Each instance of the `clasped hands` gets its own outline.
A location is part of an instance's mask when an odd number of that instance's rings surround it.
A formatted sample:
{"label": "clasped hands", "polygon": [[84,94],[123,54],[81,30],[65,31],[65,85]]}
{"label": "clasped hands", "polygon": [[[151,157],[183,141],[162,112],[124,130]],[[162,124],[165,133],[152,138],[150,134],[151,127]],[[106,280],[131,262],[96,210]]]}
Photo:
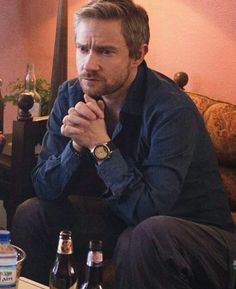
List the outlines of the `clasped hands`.
{"label": "clasped hands", "polygon": [[85,94],[84,96],[85,102],[79,101],[75,106],[70,108],[67,115],[63,119],[63,123],[61,127],[61,134],[72,139],[72,144],[75,150],[80,151],[83,147],[87,148],[91,150],[96,144],[101,143],[107,143],[110,139],[107,133],[106,129],[104,112],[105,108],[105,103],[101,100],[97,101],[91,97]]}

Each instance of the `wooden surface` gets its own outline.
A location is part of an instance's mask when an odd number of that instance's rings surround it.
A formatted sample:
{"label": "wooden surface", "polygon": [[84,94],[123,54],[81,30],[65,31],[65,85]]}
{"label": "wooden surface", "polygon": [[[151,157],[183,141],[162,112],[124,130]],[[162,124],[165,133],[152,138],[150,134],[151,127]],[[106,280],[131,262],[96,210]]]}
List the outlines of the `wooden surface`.
{"label": "wooden surface", "polygon": [[58,88],[67,78],[67,54],[68,46],[67,42],[68,26],[68,0],[59,0],[58,3],[57,21],[56,28],[56,33],[54,49],[53,65],[52,69],[51,82],[51,93],[49,101],[49,111],[50,111],[57,96]]}
{"label": "wooden surface", "polygon": [[49,287],[44,285],[31,280],[23,277],[20,277],[17,289],[34,289],[38,288],[39,289],[48,289]]}

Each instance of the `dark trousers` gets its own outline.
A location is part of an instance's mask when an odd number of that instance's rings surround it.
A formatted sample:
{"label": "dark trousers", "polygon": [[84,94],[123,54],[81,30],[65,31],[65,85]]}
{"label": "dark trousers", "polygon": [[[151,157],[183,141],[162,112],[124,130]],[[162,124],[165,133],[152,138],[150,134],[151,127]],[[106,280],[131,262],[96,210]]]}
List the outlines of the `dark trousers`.
{"label": "dark trousers", "polygon": [[12,242],[26,251],[27,256],[24,268],[23,275],[34,280],[48,284],[49,270],[55,257],[59,232],[62,228],[72,230],[76,258],[85,262],[89,239],[102,239],[105,258],[110,258],[114,254],[114,261],[116,269],[116,289],[123,289],[190,289],[230,289],[231,269],[233,259],[236,255],[236,235],[211,226],[202,225],[176,218],[163,216],[152,217],[144,221],[134,228],[127,228],[119,219],[115,217],[109,209],[101,200],[92,198],[76,197],[72,200],[65,200],[56,202],[44,201],[33,198],[20,205],[14,217],[12,231]]}
{"label": "dark trousers", "polygon": [[20,247],[25,251],[27,256],[24,265],[22,275],[29,278],[44,284],[48,284],[49,278],[49,272],[55,258],[58,241],[59,233],[62,229],[71,230],[74,248],[74,255],[79,266],[79,273],[83,279],[84,268],[82,267],[86,262],[89,240],[98,239],[103,241],[103,245],[104,259],[108,259],[112,258],[113,253],[118,237],[125,228],[125,225],[119,219],[114,216],[104,202],[100,199],[92,197],[70,196],[69,199],[58,201],[46,201],[35,198],[29,199],[23,203],[18,207],[13,220],[11,232],[12,236],[12,243]]}
{"label": "dark trousers", "polygon": [[117,246],[115,250],[114,258],[116,265],[116,282],[118,289],[191,289],[231,289],[232,275],[232,262],[236,254],[236,235],[217,228],[212,226],[202,225],[181,219],[167,216],[155,216],[144,221],[134,228],[130,228],[123,232],[119,238]]}

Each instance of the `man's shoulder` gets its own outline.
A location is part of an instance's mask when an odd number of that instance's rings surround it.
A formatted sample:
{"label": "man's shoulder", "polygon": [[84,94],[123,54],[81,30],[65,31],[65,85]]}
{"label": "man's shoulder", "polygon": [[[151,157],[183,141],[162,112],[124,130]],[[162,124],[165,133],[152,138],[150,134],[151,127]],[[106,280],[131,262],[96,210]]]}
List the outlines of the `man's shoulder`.
{"label": "man's shoulder", "polygon": [[193,108],[194,104],[185,92],[179,88],[177,84],[173,80],[167,76],[159,72],[154,70],[148,69],[147,77],[146,90],[146,96],[150,101],[152,105],[155,104],[161,109],[163,107],[175,108],[174,109],[182,107],[189,107]]}
{"label": "man's shoulder", "polygon": [[76,78],[74,79],[68,80],[63,83],[62,84],[59,88],[58,93],[58,101],[61,102],[61,101],[64,102],[68,103],[68,106],[74,106],[77,102],[82,100],[83,96],[83,92],[79,82],[78,78]]}
{"label": "man's shoulder", "polygon": [[59,90],[60,91],[70,93],[74,91],[80,91],[81,89],[81,88],[78,78],[74,78],[74,79],[67,80],[60,85]]}

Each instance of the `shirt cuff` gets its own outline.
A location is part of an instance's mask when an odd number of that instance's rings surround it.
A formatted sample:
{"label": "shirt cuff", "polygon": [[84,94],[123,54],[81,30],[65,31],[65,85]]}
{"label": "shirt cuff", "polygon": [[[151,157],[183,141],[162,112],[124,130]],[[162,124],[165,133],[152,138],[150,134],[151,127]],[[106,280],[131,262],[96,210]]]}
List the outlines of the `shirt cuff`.
{"label": "shirt cuff", "polygon": [[61,160],[62,166],[64,166],[69,169],[77,168],[80,162],[80,153],[78,152],[73,148],[72,143],[70,140],[67,145],[61,155]]}
{"label": "shirt cuff", "polygon": [[126,186],[126,181],[123,177],[129,175],[128,172],[128,167],[126,162],[120,152],[119,149],[115,149],[112,153],[110,158],[105,160],[99,165],[97,165],[97,172],[104,182],[109,190],[111,190],[112,194],[115,195],[119,196],[118,195],[122,194],[125,184]]}

